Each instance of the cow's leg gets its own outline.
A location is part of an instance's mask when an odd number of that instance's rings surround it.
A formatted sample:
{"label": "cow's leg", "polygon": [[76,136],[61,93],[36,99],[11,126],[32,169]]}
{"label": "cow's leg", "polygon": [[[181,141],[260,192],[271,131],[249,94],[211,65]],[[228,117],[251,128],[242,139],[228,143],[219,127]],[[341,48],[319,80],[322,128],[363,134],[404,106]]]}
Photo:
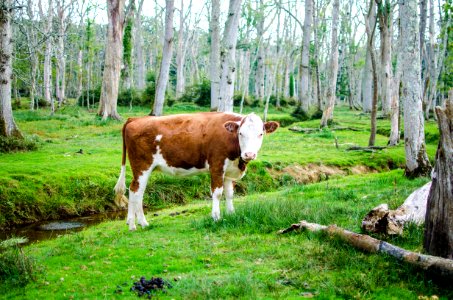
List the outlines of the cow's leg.
{"label": "cow's leg", "polygon": [[226,200],[226,210],[228,214],[230,214],[234,213],[233,199],[234,191],[234,185],[232,180],[230,179],[225,179],[224,182],[224,188]]}
{"label": "cow's leg", "polygon": [[145,228],[148,224],[144,215],[142,201],[143,203],[143,197],[146,187],[149,176],[153,168],[149,168],[149,169],[140,173],[140,175],[135,174],[130,186],[129,199],[128,213],[127,222],[131,231],[136,229],[135,221],[135,217],[137,217],[138,224]]}
{"label": "cow's leg", "polygon": [[220,167],[219,170],[213,169],[210,170],[211,174],[211,181],[212,205],[212,218],[216,221],[220,220],[221,217],[220,212],[220,201],[222,196],[223,190],[223,175],[224,177],[223,171]]}

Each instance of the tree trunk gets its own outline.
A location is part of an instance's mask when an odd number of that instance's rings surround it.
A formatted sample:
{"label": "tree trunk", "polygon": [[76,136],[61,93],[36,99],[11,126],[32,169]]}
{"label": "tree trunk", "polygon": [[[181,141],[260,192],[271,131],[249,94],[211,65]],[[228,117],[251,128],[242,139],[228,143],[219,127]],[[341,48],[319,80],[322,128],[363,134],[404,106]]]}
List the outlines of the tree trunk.
{"label": "tree trunk", "polygon": [[392,31],[393,26],[392,9],[391,4],[389,0],[385,0],[383,4],[383,0],[375,0],[379,8],[378,11],[381,47],[381,66],[382,70],[381,75],[381,91],[382,111],[384,115],[389,115],[391,111],[391,98],[392,68],[391,62],[392,36],[393,32]]}
{"label": "tree trunk", "polygon": [[220,72],[221,72],[219,92],[219,111],[229,112],[233,112],[233,100],[236,65],[235,58],[237,38],[241,4],[241,0],[230,0],[229,5],[229,11],[224,30],[224,34],[221,47],[220,56]]}
{"label": "tree trunk", "polygon": [[170,65],[173,53],[173,26],[174,4],[174,0],[166,0],[165,30],[165,34],[163,50],[162,57],[159,74],[156,87],[156,91],[152,115],[157,116],[161,116],[163,113],[163,109],[165,97],[165,93],[169,79],[169,75]]}
{"label": "tree trunk", "polygon": [[64,102],[65,96],[65,79],[66,81],[65,74],[66,61],[65,57],[64,40],[66,27],[65,22],[66,18],[65,13],[65,3],[60,1],[56,1],[57,6],[58,28],[57,49],[56,53],[57,63],[57,68],[55,84],[57,100],[59,107]]}
{"label": "tree trunk", "polygon": [[[396,47],[396,52],[397,62],[395,74],[393,78],[392,84],[391,105],[391,113],[390,117],[391,123],[391,128],[388,145],[390,146],[394,146],[398,144],[400,140],[400,125],[399,127],[400,119],[400,89],[402,72],[402,68],[401,63],[403,54],[401,50],[402,44],[402,29],[401,24],[402,23],[398,22],[398,41]],[[397,18],[400,19],[400,16]]]}
{"label": "tree trunk", "polygon": [[255,83],[255,95],[257,99],[258,99],[262,104],[265,96],[265,54],[264,39],[263,41],[264,35],[264,5],[263,0],[260,0],[259,5],[258,12],[255,13],[256,19],[257,45],[258,49],[257,50],[256,64]]}
{"label": "tree trunk", "polygon": [[117,103],[121,70],[123,43],[124,9],[124,0],[107,0],[107,12],[109,21],[107,31],[107,41],[105,53],[105,63],[102,82],[99,108],[98,115],[102,116],[102,120],[106,120],[108,118],[119,120],[120,117],[117,111]]}
{"label": "tree trunk", "polygon": [[370,14],[371,16],[374,9],[374,0],[370,0],[370,7],[367,18],[366,17],[365,24],[368,44],[367,45],[367,49],[370,55],[372,74],[373,83],[372,88],[373,92],[372,101],[370,123],[371,121],[370,130],[370,136],[368,146],[374,146],[375,143],[376,131],[377,104],[378,98],[378,81],[377,74],[376,57],[375,52],[372,46],[374,38],[375,27],[371,28],[369,22],[376,24],[375,20],[370,19]]}
{"label": "tree trunk", "polygon": [[52,38],[50,33],[52,28],[53,8],[53,4],[52,0],[49,0],[48,5],[48,11],[47,16],[45,16],[41,5],[41,1],[39,1],[40,13],[41,19],[46,20],[44,28],[44,35],[46,40],[45,45],[43,71],[44,98],[51,107],[51,114],[53,114],[55,110],[54,107],[54,103],[51,90],[51,76],[52,72],[51,67]]}
{"label": "tree trunk", "polygon": [[400,16],[401,27],[403,28],[401,56],[402,58],[401,64],[402,72],[402,100],[404,107],[404,129],[406,160],[406,166],[405,173],[407,177],[428,176],[431,168],[426,152],[424,133],[424,121],[422,107],[422,95],[419,44],[417,4],[415,1],[409,1],[399,0]]}
{"label": "tree trunk", "polygon": [[[131,89],[133,85],[133,59],[134,55],[135,35],[134,37],[135,29],[134,27],[135,23],[135,0],[131,0],[129,10],[127,15],[125,18],[124,30],[122,46],[123,46],[123,58],[122,60],[123,66],[122,70],[123,88],[127,90]],[[129,103],[132,105],[132,102]]]}
{"label": "tree trunk", "polygon": [[210,53],[210,70],[209,70],[211,85],[211,111],[217,111],[219,104],[219,93],[220,71],[220,28],[219,24],[220,12],[220,0],[212,0],[211,14],[210,27],[211,38]]}
{"label": "tree trunk", "polygon": [[11,15],[12,7],[12,0],[4,0],[0,9],[0,70],[3,70],[0,73],[0,136],[9,137],[15,137],[22,138],[22,134],[15,123],[12,110],[11,101],[12,59],[13,48],[12,41]]}
{"label": "tree trunk", "polygon": [[309,62],[310,54],[310,48],[311,28],[312,18],[313,0],[305,0],[305,14],[303,30],[302,52],[301,55],[301,68],[300,95],[301,95],[300,102],[302,108],[306,113],[309,110],[310,98],[309,88],[310,78]]}
{"label": "tree trunk", "polygon": [[[362,81],[361,85],[362,103],[362,107],[364,112],[371,112],[372,108],[372,95],[373,83],[372,70],[371,55],[368,47],[367,46],[365,65],[363,69]],[[372,1],[371,13],[368,16],[368,23],[370,26],[370,28],[374,28],[376,20],[376,7],[374,1]],[[370,48],[374,49],[373,45],[374,41],[367,40],[367,45],[371,43],[372,47]]]}
{"label": "tree trunk", "polygon": [[145,80],[145,66],[143,48],[142,24],[141,17],[142,9],[144,0],[140,0],[135,21],[135,47],[134,45],[136,58],[137,74],[136,87],[140,90],[144,90],[146,85]]}
{"label": "tree trunk", "polygon": [[333,4],[332,19],[331,47],[330,70],[330,74],[329,78],[330,82],[327,91],[327,96],[328,102],[323,112],[320,126],[325,128],[328,124],[328,121],[333,119],[333,112],[336,99],[336,85],[338,69],[338,43],[337,34],[338,26],[339,4],[339,0],[334,0]]}
{"label": "tree trunk", "polygon": [[185,35],[184,22],[184,0],[180,0],[181,2],[180,14],[179,25],[178,40],[176,54],[176,98],[180,98],[184,94],[185,86],[184,66],[185,56],[185,44],[184,39]]}
{"label": "tree trunk", "polygon": [[436,161],[432,177],[433,183],[428,198],[428,204],[425,225],[424,247],[429,254],[439,256],[446,258],[453,259],[453,89],[450,89],[448,98],[445,104],[445,108],[436,107],[437,120],[439,128],[440,138],[436,155]]}

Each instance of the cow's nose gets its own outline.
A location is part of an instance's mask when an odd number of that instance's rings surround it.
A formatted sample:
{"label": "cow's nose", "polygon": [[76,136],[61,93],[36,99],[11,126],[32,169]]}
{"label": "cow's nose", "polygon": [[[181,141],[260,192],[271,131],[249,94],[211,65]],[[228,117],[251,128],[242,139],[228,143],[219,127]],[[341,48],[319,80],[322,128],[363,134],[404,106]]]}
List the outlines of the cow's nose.
{"label": "cow's nose", "polygon": [[243,155],[246,156],[243,158],[247,161],[248,161],[252,160],[256,158],[256,154],[252,152],[247,152]]}

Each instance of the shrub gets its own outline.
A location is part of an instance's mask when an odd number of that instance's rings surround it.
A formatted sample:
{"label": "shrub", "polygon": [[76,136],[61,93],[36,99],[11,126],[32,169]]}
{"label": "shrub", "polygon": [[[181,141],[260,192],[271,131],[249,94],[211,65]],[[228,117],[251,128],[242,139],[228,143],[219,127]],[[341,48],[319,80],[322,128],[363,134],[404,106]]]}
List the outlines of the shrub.
{"label": "shrub", "polygon": [[303,109],[300,105],[298,105],[295,110],[291,113],[291,116],[299,120],[300,121],[305,121],[309,119],[309,117],[308,113],[304,110]]}
{"label": "shrub", "polygon": [[8,281],[15,285],[19,285],[23,287],[27,283],[32,280],[36,279],[34,274],[36,269],[34,260],[27,256],[20,247],[19,244],[27,242],[27,239],[23,238],[11,238],[0,243],[0,249],[4,249],[4,252],[0,252],[0,281]]}
{"label": "shrub", "polygon": [[311,115],[311,119],[321,119],[323,114],[323,111],[319,109],[318,109]]}
{"label": "shrub", "polygon": [[36,136],[28,137],[24,138],[10,137],[6,137],[0,136],[0,153],[3,153],[19,151],[30,151],[37,150],[39,143],[39,138]]}
{"label": "shrub", "polygon": [[99,103],[100,98],[101,94],[101,86],[99,86],[95,88],[90,90],[85,90],[82,94],[78,99],[77,102],[79,106],[87,106],[88,99],[89,101],[90,107],[91,105]]}
{"label": "shrub", "polygon": [[209,80],[203,79],[202,81],[191,86],[187,87],[185,92],[178,100],[181,102],[193,102],[198,105],[205,107],[209,107],[211,102],[211,85]]}
{"label": "shrub", "polygon": [[[242,100],[242,92],[238,92],[240,93],[235,93],[233,97],[233,103],[235,107],[239,107]],[[254,96],[253,95],[249,95],[244,97],[244,101],[243,105],[246,106],[250,106],[255,100]]]}
{"label": "shrub", "polygon": [[143,98],[142,98],[140,93],[135,89],[130,88],[132,89],[127,89],[120,92],[118,96],[118,99],[117,104],[120,106],[128,106],[132,104],[133,105],[142,105],[145,103],[142,103]]}

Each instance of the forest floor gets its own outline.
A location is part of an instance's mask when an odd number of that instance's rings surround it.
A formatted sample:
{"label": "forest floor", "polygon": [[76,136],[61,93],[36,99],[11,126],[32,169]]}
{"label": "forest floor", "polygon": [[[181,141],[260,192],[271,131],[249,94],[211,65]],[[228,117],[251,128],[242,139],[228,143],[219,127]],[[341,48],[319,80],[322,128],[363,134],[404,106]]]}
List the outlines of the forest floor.
{"label": "forest floor", "polygon": [[[320,299],[343,298],[372,299],[413,299],[419,296],[437,296],[447,299],[453,297],[453,291],[437,286],[424,272],[385,256],[367,254],[321,234],[295,233],[281,236],[276,234],[278,230],[302,219],[323,224],[335,224],[359,233],[361,219],[373,207],[384,202],[396,209],[413,190],[424,184],[429,178],[410,180],[403,177],[404,145],[371,152],[345,151],[350,145],[367,146],[369,134],[369,116],[340,107],[335,113],[335,127],[353,127],[361,131],[328,129],[307,134],[291,132],[286,126],[266,137],[257,161],[251,164],[246,177],[236,185],[240,196],[236,201],[236,212],[215,223],[210,219],[210,203],[202,200],[209,196],[208,175],[178,179],[157,173],[152,176],[144,201],[150,207],[163,209],[146,215],[151,226],[130,233],[124,221],[106,222],[82,231],[26,246],[22,250],[34,261],[36,280],[24,285],[12,279],[0,283],[0,294],[8,299],[66,299],[137,298],[129,289],[141,276],[163,278],[172,282],[172,288],[158,294],[160,298],[206,299],[211,298],[285,298],[316,297]],[[81,107],[65,107],[50,118],[47,111],[29,112],[25,110],[14,112],[21,129],[28,135],[37,135],[42,144],[37,151],[5,154],[0,154],[0,226],[112,209],[113,187],[119,174],[121,155],[121,122],[103,122]],[[422,251],[423,228],[411,225],[402,237],[379,237],[409,250]],[[433,159],[437,144],[437,129],[434,122],[427,122],[426,129],[428,155]],[[378,120],[377,146],[386,146],[389,120]],[[270,118],[290,123],[289,111],[271,111]],[[146,115],[146,109],[127,110],[123,108],[119,110],[123,117]],[[169,109],[170,114],[198,110],[191,105],[178,105]],[[291,124],[306,128],[317,128],[319,119]]]}

